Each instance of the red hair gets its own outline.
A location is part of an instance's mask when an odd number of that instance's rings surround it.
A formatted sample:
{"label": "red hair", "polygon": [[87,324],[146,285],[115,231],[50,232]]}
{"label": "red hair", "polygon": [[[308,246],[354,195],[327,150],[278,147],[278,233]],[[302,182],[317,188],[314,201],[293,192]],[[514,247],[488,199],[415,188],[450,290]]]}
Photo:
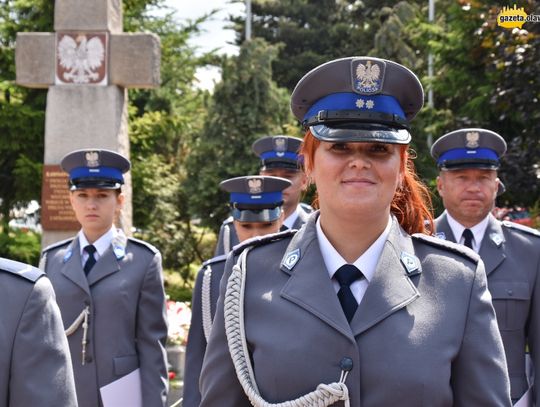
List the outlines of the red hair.
{"label": "red hair", "polygon": [[[407,145],[402,145],[400,149],[401,168],[400,169],[403,175],[402,184],[396,191],[391,204],[391,212],[397,219],[402,228],[409,234],[418,233],[430,234],[434,229],[431,197],[428,189],[417,176],[414,164]],[[313,136],[308,129],[304,138],[300,151],[304,160],[304,165],[307,170],[311,169],[313,165],[315,152],[321,142]],[[313,207],[318,207],[318,197],[316,196],[313,203]]]}

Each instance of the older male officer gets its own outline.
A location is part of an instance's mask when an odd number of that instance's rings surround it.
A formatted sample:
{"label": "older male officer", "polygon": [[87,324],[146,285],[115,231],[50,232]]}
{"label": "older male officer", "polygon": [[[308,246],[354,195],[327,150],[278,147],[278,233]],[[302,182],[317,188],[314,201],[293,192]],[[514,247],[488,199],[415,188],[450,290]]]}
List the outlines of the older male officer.
{"label": "older male officer", "polygon": [[540,386],[540,374],[536,373],[531,392],[527,392],[528,386],[525,358],[526,347],[529,346],[534,366],[540,366],[540,305],[538,297],[540,293],[540,232],[511,222],[498,222],[491,213],[500,184],[497,174],[501,158],[506,150],[506,143],[501,136],[489,130],[478,128],[470,128],[453,131],[441,137],[433,144],[431,152],[440,170],[436,185],[446,210],[436,221],[437,236],[464,244],[478,253],[485,263],[489,289],[491,293],[506,354],[511,385],[511,395],[514,402],[523,397],[523,403],[528,399],[537,400]]}
{"label": "older male officer", "polygon": [[77,407],[74,381],[69,350],[53,289],[48,279],[42,271],[26,264],[0,258],[0,406],[9,407],[43,406],[70,407]]}
{"label": "older male officer", "polygon": [[42,267],[49,277],[55,289],[71,352],[79,407],[105,407],[111,393],[122,394],[124,406],[165,407],[167,392],[167,372],[165,346],[167,329],[161,258],[159,251],[148,243],[128,237],[113,224],[122,207],[124,196],[121,189],[130,161],[116,152],[100,149],[87,149],[70,152],[61,161],[62,168],[70,175],[70,202],[82,229],[75,237],[46,248],[43,253]]}
{"label": "older male officer", "polygon": [[[303,193],[307,187],[307,178],[303,170],[298,154],[302,139],[283,135],[263,137],[255,141],[252,146],[252,150],[261,160],[260,175],[285,178],[291,181],[291,186],[283,191],[283,206],[284,216],[283,229],[299,229],[306,221],[309,214],[314,210],[308,205],[300,202]],[[235,245],[239,243],[235,228],[232,227],[233,217],[229,217],[223,223],[220,229],[215,255],[227,253]]]}
{"label": "older male officer", "polygon": [[[266,176],[248,176],[229,179],[222,182],[219,187],[230,193],[230,202],[232,209],[233,227],[241,243],[253,237],[275,233],[279,231],[284,219],[283,200],[284,191],[291,187],[291,181],[282,178]],[[204,263],[198,273],[192,299],[192,316],[186,352],[186,358],[183,400],[183,407],[198,407],[200,403],[199,380],[203,359],[219,294],[219,284],[224,271],[225,261],[228,255],[224,254],[213,258]]]}

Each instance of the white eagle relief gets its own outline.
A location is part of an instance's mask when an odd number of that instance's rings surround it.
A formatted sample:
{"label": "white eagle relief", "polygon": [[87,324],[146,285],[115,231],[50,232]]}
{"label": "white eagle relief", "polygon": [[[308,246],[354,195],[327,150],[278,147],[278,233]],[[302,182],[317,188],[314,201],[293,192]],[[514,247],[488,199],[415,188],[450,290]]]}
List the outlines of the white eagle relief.
{"label": "white eagle relief", "polygon": [[372,65],[372,61],[367,61],[366,65],[358,64],[356,71],[356,78],[360,81],[360,85],[362,89],[367,89],[378,88],[378,81],[381,73],[379,65],[375,64]]}
{"label": "white eagle relief", "polygon": [[88,40],[84,34],[77,37],[77,41],[66,34],[58,44],[59,64],[66,70],[63,74],[65,80],[78,84],[86,84],[93,80],[97,80],[100,75],[94,71],[101,66],[104,60],[105,52],[104,46],[98,37],[94,37]]}

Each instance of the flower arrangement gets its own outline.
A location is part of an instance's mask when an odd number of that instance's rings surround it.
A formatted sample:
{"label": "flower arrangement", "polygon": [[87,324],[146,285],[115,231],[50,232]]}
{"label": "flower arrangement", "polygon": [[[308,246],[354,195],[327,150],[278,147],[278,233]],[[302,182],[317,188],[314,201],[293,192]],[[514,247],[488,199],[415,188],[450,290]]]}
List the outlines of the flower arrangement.
{"label": "flower arrangement", "polygon": [[188,303],[168,300],[166,306],[167,306],[168,328],[168,343],[176,345],[184,345],[187,343],[187,339],[191,318],[191,309]]}

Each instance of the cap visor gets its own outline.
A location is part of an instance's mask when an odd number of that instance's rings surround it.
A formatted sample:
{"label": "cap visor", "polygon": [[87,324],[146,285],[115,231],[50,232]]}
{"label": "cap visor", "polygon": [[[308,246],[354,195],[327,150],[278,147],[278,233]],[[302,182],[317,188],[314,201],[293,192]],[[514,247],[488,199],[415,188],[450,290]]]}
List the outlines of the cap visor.
{"label": "cap visor", "polygon": [[101,181],[98,182],[94,181],[81,181],[79,182],[73,182],[70,186],[70,191],[85,189],[117,189],[121,188],[121,184],[117,182],[113,182]]}
{"label": "cap visor", "polygon": [[281,207],[277,207],[272,209],[250,210],[246,209],[242,210],[235,208],[233,209],[232,214],[233,218],[238,221],[243,222],[253,222],[257,223],[266,222],[271,222],[276,220],[280,217],[281,213]]}
{"label": "cap visor", "polygon": [[332,126],[322,125],[311,126],[310,131],[318,140],[330,142],[376,142],[396,144],[409,144],[411,140],[411,136],[408,130],[402,129],[397,129],[383,125],[359,123],[349,123],[332,124]]}

